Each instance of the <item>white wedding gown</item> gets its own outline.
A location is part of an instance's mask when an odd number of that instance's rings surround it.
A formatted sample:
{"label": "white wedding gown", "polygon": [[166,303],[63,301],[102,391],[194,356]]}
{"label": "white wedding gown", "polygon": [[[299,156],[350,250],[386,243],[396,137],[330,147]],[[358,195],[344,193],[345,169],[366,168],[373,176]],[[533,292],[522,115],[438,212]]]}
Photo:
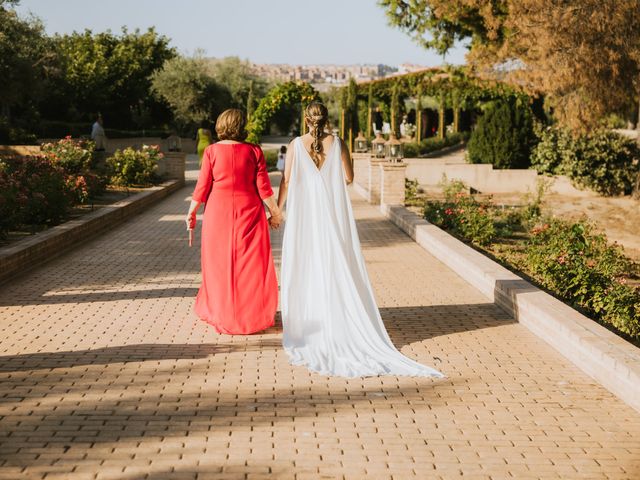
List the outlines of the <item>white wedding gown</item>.
{"label": "white wedding gown", "polygon": [[283,238],[281,276],[281,307],[283,326],[283,344],[292,364],[306,366],[314,372],[333,376],[356,377],[384,375],[399,375],[444,377],[440,372],[407,358],[394,347],[382,322],[367,273],[343,172],[340,142],[335,136],[333,143],[327,152],[324,164],[318,169],[298,137],[294,142],[294,158],[288,192],[287,217]]}

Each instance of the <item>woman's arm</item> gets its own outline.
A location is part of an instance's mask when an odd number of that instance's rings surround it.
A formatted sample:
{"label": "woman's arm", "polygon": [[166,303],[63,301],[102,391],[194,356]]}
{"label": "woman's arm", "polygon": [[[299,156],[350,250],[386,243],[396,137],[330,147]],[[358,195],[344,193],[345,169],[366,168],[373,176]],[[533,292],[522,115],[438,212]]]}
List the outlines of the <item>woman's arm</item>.
{"label": "woman's arm", "polygon": [[187,225],[187,229],[191,230],[195,229],[196,223],[196,218],[197,212],[199,208],[202,203],[196,200],[191,200],[186,220]]}
{"label": "woman's arm", "polygon": [[207,201],[213,184],[212,162],[211,155],[211,148],[206,148],[203,154],[202,165],[199,174],[197,183],[193,193],[186,220],[187,224],[187,228],[191,229],[195,227],[196,214],[199,206]]}
{"label": "woman's arm", "polygon": [[342,162],[345,174],[346,183],[351,184],[354,178],[354,174],[353,165],[349,150],[343,140],[339,139],[341,143],[341,154]]}
{"label": "woman's arm", "polygon": [[280,182],[277,204],[280,210],[282,210],[286,201],[288,189],[288,186],[291,174],[294,156],[294,146],[292,141],[288,146],[286,155],[285,160],[285,169]]}

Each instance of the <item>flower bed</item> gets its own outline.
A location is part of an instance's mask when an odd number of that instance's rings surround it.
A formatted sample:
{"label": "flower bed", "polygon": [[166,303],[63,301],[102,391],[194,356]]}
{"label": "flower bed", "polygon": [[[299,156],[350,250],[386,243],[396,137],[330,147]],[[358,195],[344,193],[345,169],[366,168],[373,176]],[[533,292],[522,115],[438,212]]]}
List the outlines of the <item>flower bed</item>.
{"label": "flower bed", "polygon": [[43,144],[41,148],[42,154],[35,156],[4,155],[0,159],[0,238],[5,239],[10,231],[26,231],[33,232],[48,226],[55,225],[69,217],[72,208],[92,203],[105,192],[108,184],[127,187],[134,186],[144,186],[155,183],[160,179],[156,176],[157,161],[162,155],[157,146],[146,146],[141,150],[126,149],[107,161],[111,169],[106,171],[94,164],[93,143],[89,141],[77,140],[67,137],[59,141]]}
{"label": "flower bed", "polygon": [[[599,232],[594,224],[585,219],[571,222],[545,215],[542,208],[543,187],[522,207],[504,208],[466,193],[468,189],[460,182],[450,182],[443,186],[444,199],[423,201],[423,212],[425,219],[479,248],[510,268],[518,271],[563,301],[636,343],[640,341],[640,290],[637,265],[624,255],[623,248],[616,244],[609,244],[605,235]],[[415,192],[411,201],[416,204]]]}

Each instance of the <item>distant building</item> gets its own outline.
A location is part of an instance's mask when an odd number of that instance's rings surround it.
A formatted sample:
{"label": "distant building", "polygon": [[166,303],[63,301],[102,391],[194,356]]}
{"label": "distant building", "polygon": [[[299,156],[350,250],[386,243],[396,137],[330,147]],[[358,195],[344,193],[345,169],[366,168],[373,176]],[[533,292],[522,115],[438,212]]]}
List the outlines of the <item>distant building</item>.
{"label": "distant building", "polygon": [[375,65],[368,64],[356,65],[334,65],[330,64],[318,65],[298,65],[276,64],[251,64],[255,73],[269,80],[276,81],[307,81],[317,84],[325,84],[337,86],[344,85],[352,78],[359,82],[374,80],[386,77],[398,71],[398,69],[390,66],[381,64]]}

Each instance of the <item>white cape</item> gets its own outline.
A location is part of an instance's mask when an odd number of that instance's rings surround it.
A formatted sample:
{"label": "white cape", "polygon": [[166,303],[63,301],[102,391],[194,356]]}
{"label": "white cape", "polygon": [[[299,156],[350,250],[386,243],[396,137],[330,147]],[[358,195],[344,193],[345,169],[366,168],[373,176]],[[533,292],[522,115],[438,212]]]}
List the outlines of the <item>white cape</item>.
{"label": "white cape", "polygon": [[283,346],[293,364],[306,366],[314,372],[329,375],[351,377],[386,375],[399,375],[444,377],[440,372],[407,358],[394,347],[383,324],[367,273],[345,180],[341,157],[341,143],[336,136],[322,166],[318,169],[304,147],[299,137],[294,142],[294,157],[288,191],[287,216],[283,239],[281,275],[281,308],[283,324]]}

